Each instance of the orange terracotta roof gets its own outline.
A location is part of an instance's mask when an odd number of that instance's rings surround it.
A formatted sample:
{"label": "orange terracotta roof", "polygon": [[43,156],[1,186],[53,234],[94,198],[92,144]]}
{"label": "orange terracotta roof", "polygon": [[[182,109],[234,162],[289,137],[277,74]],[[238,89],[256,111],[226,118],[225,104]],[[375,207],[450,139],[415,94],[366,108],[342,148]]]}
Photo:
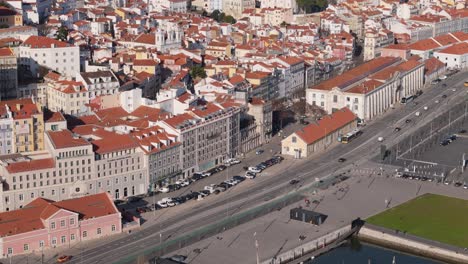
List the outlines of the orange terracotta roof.
{"label": "orange terracotta roof", "polygon": [[74,147],[85,146],[91,144],[82,138],[74,136],[69,130],[62,130],[60,131],[48,131],[46,132],[55,148],[58,149]]}
{"label": "orange terracotta roof", "polygon": [[133,61],[133,65],[136,66],[157,66],[158,64],[158,62],[154,60],[150,59],[136,59]]}
{"label": "orange terracotta roof", "polygon": [[74,212],[79,213],[82,219],[88,219],[100,217],[119,213],[112,200],[106,192],[97,194],[85,196],[80,198],[65,200],[53,203],[55,206]]}
{"label": "orange terracotta roof", "polygon": [[311,144],[323,138],[327,135],[332,133],[342,127],[356,120],[356,115],[347,108],[343,108],[330,115],[326,116],[317,123],[313,123],[307,126],[300,130],[295,132],[307,145]]}
{"label": "orange terracotta roof", "polygon": [[418,41],[409,45],[409,48],[412,50],[416,50],[425,51],[435,49],[440,47],[440,46],[437,42],[432,39],[425,39]]}
{"label": "orange terracotta roof", "polygon": [[209,115],[219,111],[222,110],[221,108],[212,103],[209,103],[203,106],[190,109],[195,115],[201,118],[203,118]]}
{"label": "orange terracotta roof", "polygon": [[38,198],[34,200],[21,209],[0,213],[0,237],[20,234],[37,230],[44,229],[44,220],[46,220],[60,210],[66,210],[78,214],[80,220],[100,217],[119,213],[108,193],[101,193],[99,194],[86,196],[84,197],[56,202],[42,198]]}
{"label": "orange terracotta roof", "polygon": [[185,114],[176,115],[172,117],[165,120],[163,121],[174,128],[178,128],[176,127],[178,126],[186,122],[186,121],[195,119],[194,117],[187,113],[183,113]]}
{"label": "orange terracotta roof", "polygon": [[455,44],[438,52],[439,53],[449,54],[456,55],[461,55],[468,54],[468,43],[464,42],[460,42],[462,43]]}
{"label": "orange terracotta roof", "polygon": [[342,89],[362,80],[368,76],[384,69],[392,65],[401,60],[400,58],[390,57],[379,57],[354,68],[338,76],[311,87],[311,89],[330,90],[336,87]]}
{"label": "orange terracotta roof", "polygon": [[103,154],[122,150],[131,149],[138,147],[138,145],[129,135],[125,135],[113,134],[112,135],[108,135],[102,139],[96,140],[91,141],[94,147],[94,151],[99,154]]}
{"label": "orange terracotta roof", "polygon": [[47,159],[40,159],[24,161],[19,162],[11,163],[6,166],[7,171],[12,174],[17,173],[29,171],[43,170],[48,169],[55,168],[55,163],[54,159],[50,158],[45,158]]}
{"label": "orange terracotta roof", "polygon": [[61,114],[63,113],[50,111],[45,111],[44,114],[44,121],[47,123],[59,122],[66,121],[65,117]]}
{"label": "orange terracotta roof", "polygon": [[384,83],[376,80],[368,80],[355,86],[346,91],[346,92],[353,93],[366,94],[372,91],[383,84]]}
{"label": "orange terracotta roof", "polygon": [[55,48],[62,48],[71,46],[68,43],[57,40],[51,38],[40,36],[31,36],[27,39],[26,39],[23,45],[32,48],[53,48],[53,45],[55,45]]}
{"label": "orange terracotta roof", "polygon": [[0,55],[1,57],[6,56],[14,56],[13,50],[10,48],[0,48]]}
{"label": "orange terracotta roof", "polygon": [[428,75],[440,69],[441,69],[445,68],[445,64],[436,58],[435,57],[431,57],[431,58],[425,61],[425,74]]}

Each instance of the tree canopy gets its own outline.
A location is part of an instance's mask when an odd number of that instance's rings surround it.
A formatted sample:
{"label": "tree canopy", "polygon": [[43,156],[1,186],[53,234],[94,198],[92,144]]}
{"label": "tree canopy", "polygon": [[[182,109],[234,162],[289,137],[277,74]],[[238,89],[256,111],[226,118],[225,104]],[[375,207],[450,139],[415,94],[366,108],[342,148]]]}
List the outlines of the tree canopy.
{"label": "tree canopy", "polygon": [[198,77],[202,78],[206,78],[207,76],[205,69],[201,66],[193,66],[190,71],[190,76],[194,79],[196,79]]}
{"label": "tree canopy", "polygon": [[218,10],[214,10],[210,15],[211,18],[218,22],[224,22],[232,24],[236,23],[236,19],[232,16],[231,15],[227,15],[223,12],[221,12]]}
{"label": "tree canopy", "polygon": [[307,13],[310,13],[319,12],[325,9],[328,5],[328,4],[327,0],[297,0],[297,3],[298,7]]}
{"label": "tree canopy", "polygon": [[59,40],[63,41],[67,41],[68,33],[68,29],[66,27],[62,26],[61,26],[56,33],[56,39]]}

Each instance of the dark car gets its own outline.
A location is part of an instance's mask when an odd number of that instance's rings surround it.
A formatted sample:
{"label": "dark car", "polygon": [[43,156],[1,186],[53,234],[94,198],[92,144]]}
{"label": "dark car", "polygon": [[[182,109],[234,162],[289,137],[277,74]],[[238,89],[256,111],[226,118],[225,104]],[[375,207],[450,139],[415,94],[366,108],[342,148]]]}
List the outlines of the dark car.
{"label": "dark car", "polygon": [[147,212],[148,210],[144,207],[138,207],[136,210],[136,212],[141,213],[139,214]]}
{"label": "dark car", "polygon": [[298,181],[300,180],[294,179],[289,182],[291,185],[295,185],[296,184],[300,182]]}
{"label": "dark car", "polygon": [[410,123],[411,121],[411,119],[407,119],[406,118],[405,123]]}
{"label": "dark car", "polygon": [[244,177],[237,175],[235,176],[232,177],[232,178],[241,182],[245,180],[245,177]]}
{"label": "dark car", "polygon": [[462,134],[463,134],[467,132],[465,129],[463,129],[458,132]]}
{"label": "dark car", "polygon": [[340,158],[339,157],[338,162],[344,162],[347,160],[344,158]]}
{"label": "dark car", "polygon": [[442,140],[444,141],[441,141],[440,145],[445,146],[449,144],[450,144],[450,140],[446,139]]}
{"label": "dark car", "polygon": [[443,94],[441,97],[443,98],[447,98],[447,95]]}
{"label": "dark car", "polygon": [[116,206],[120,205],[125,204],[125,201],[121,200],[115,200],[114,203]]}
{"label": "dark car", "polygon": [[133,203],[138,202],[142,200],[142,197],[136,196],[132,196],[134,197],[129,197],[128,200],[129,203]]}
{"label": "dark car", "polygon": [[231,187],[232,187],[232,186],[224,182],[221,183],[217,185],[220,187],[224,187],[222,188],[227,189]]}
{"label": "dark car", "polygon": [[457,138],[457,136],[455,135],[451,135],[447,138],[450,139],[452,141],[456,140]]}
{"label": "dark car", "polygon": [[192,178],[192,180],[196,181],[202,179],[203,177],[201,173],[194,173],[191,178]]}
{"label": "dark car", "polygon": [[217,168],[213,168],[207,171],[207,172],[211,174],[212,175],[218,172]]}
{"label": "dark car", "polygon": [[398,132],[402,129],[399,127],[395,127],[394,131],[397,132]]}
{"label": "dark car", "polygon": [[458,182],[457,181],[454,185],[455,187],[459,187],[463,185],[462,183]]}

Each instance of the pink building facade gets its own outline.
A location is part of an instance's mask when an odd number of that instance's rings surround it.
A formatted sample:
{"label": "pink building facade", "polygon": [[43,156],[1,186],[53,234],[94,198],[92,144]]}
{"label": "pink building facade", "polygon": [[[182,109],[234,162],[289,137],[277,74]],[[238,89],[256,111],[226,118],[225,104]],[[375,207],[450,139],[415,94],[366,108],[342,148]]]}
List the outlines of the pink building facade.
{"label": "pink building facade", "polygon": [[41,198],[38,198],[21,209],[4,213],[0,213],[0,257],[4,257],[37,252],[50,248],[70,246],[81,241],[91,240],[122,232],[121,215],[108,193],[99,193],[101,194],[92,195],[79,198],[55,202]]}

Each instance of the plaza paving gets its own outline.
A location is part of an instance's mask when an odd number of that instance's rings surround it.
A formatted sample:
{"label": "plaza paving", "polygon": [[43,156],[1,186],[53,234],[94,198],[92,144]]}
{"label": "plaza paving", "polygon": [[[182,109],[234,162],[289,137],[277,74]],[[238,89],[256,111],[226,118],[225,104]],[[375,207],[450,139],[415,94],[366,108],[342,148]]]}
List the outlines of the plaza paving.
{"label": "plaza paving", "polygon": [[[357,217],[366,218],[386,209],[385,199],[390,203],[390,208],[424,193],[433,193],[468,199],[468,190],[431,182],[413,181],[373,175],[366,175],[359,177],[355,177],[309,198],[321,200],[320,205],[310,208],[329,216],[323,225],[317,226],[289,219],[289,209],[298,206],[305,206],[304,202],[300,202],[287,208],[271,213],[256,220],[242,225],[218,235],[201,241],[171,254],[179,254],[188,256],[188,263],[198,264],[221,263],[256,263],[255,243],[253,235],[255,232],[259,243],[259,254],[262,261],[280,253],[296,247],[306,242],[332,231],[338,227],[345,225]],[[298,240],[301,235],[307,238],[303,241]],[[340,187],[344,191],[339,191]]]}

